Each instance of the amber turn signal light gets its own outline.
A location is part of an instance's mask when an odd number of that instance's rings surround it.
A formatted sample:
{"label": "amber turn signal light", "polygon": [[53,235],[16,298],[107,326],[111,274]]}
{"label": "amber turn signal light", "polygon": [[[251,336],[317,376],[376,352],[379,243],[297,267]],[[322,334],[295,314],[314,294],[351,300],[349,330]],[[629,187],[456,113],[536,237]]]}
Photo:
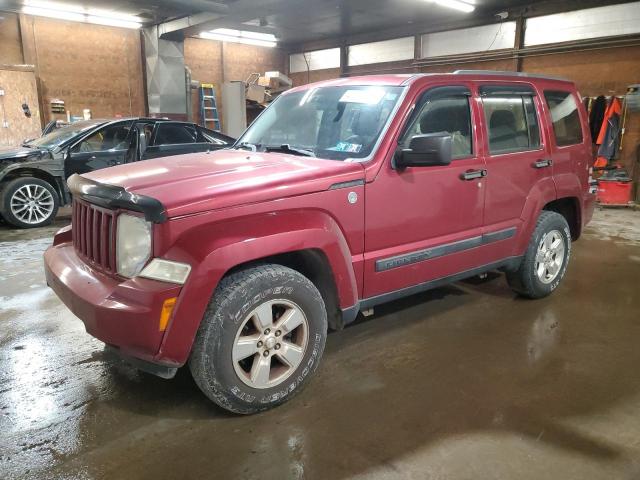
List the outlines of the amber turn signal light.
{"label": "amber turn signal light", "polygon": [[159,324],[159,331],[165,331],[167,327],[169,320],[170,319],[178,297],[171,297],[173,298],[166,299],[163,304],[160,317]]}

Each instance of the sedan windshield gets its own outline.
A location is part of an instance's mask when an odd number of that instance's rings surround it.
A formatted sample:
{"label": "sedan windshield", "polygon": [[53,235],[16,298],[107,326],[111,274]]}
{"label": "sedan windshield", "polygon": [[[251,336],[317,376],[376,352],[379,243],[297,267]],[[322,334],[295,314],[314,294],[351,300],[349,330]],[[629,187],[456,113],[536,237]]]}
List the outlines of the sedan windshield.
{"label": "sedan windshield", "polygon": [[316,88],[281,95],[249,128],[237,143],[236,148],[247,148],[258,151],[275,151],[335,160],[360,159],[368,157],[375,147],[379,138],[399,100],[404,87],[374,86],[332,86]]}
{"label": "sedan windshield", "polygon": [[28,146],[32,147],[50,149],[57,148],[78,135],[88,131],[93,128],[106,122],[103,121],[80,121],[70,125],[57,129],[42,137],[29,141]]}

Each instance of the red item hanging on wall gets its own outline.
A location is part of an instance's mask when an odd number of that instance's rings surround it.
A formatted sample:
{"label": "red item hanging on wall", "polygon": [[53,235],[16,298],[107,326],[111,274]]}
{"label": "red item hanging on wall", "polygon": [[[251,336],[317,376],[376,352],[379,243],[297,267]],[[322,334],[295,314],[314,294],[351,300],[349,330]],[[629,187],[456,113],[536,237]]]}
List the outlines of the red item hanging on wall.
{"label": "red item hanging on wall", "polygon": [[599,153],[593,167],[600,168],[606,167],[615,156],[618,146],[618,141],[620,130],[620,118],[622,114],[622,105],[620,101],[617,97],[613,97],[605,113],[604,119],[597,139],[596,144],[600,146]]}
{"label": "red item hanging on wall", "polygon": [[604,140],[606,135],[607,125],[613,115],[617,115],[620,116],[622,112],[622,105],[620,101],[617,97],[613,97],[605,113],[604,119],[600,130],[598,138],[596,142],[600,146]]}
{"label": "red item hanging on wall", "polygon": [[608,161],[606,158],[602,157],[597,157],[594,163],[594,168],[603,168],[607,167],[608,163]]}

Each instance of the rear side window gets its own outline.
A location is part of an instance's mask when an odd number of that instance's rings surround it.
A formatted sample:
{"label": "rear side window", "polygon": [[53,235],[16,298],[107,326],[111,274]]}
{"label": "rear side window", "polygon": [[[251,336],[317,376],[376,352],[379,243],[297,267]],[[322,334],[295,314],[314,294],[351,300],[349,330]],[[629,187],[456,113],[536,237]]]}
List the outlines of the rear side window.
{"label": "rear side window", "polygon": [[197,132],[194,126],[185,124],[161,123],[157,127],[158,129],[155,141],[155,146],[163,145],[182,144],[197,143]]}
{"label": "rear side window", "polygon": [[565,146],[579,144],[583,143],[583,137],[578,108],[575,98],[570,92],[554,91],[545,91],[544,95],[551,114],[557,146]]}
{"label": "rear side window", "polygon": [[508,95],[483,96],[483,105],[489,137],[489,146],[491,154],[511,153],[521,151],[534,150],[540,148],[540,133],[538,121],[532,97],[528,95],[520,95],[510,94]]}

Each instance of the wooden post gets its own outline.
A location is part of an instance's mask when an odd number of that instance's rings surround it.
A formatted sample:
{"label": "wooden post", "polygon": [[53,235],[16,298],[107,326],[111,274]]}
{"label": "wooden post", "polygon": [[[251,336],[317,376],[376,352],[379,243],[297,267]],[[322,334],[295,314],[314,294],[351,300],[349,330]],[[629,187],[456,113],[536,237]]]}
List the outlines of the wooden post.
{"label": "wooden post", "polygon": [[340,47],[340,77],[345,77],[349,76],[348,53],[348,47],[344,41]]}
{"label": "wooden post", "polygon": [[[422,57],[422,34],[418,34],[414,36],[414,61],[419,61]],[[420,67],[416,66],[412,69],[417,73],[421,72]]]}
{"label": "wooden post", "polygon": [[518,72],[522,72],[522,66],[523,60],[520,56],[522,48],[524,47],[524,43],[526,26],[526,19],[521,15],[516,21],[516,28],[514,48],[514,70]]}

